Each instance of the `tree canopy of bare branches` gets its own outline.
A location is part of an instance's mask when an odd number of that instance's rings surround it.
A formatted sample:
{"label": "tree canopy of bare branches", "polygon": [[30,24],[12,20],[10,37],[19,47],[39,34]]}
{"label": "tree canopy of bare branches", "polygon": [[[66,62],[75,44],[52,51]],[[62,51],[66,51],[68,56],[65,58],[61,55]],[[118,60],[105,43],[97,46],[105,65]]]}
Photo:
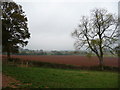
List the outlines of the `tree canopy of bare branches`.
{"label": "tree canopy of bare branches", "polygon": [[117,45],[118,41],[119,34],[118,31],[118,20],[117,16],[111,13],[107,13],[109,12],[105,9],[93,9],[91,12],[91,13],[90,17],[84,16],[83,15],[80,21],[80,23],[77,29],[73,32],[72,31],[72,35],[76,40],[75,44],[74,44],[76,48],[81,49],[83,47],[87,49],[85,50],[89,49],[96,54],[99,60],[99,64],[102,70],[103,70],[103,60],[104,52],[105,50],[109,50],[113,55],[114,53],[114,47]]}

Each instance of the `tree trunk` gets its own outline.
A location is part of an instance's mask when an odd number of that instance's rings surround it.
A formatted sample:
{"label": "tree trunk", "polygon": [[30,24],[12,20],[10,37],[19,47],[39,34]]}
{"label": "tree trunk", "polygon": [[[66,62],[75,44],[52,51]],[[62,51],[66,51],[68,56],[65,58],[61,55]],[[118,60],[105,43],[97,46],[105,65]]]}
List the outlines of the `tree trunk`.
{"label": "tree trunk", "polygon": [[104,68],[103,57],[101,57],[100,56],[99,61],[100,70],[104,70]]}
{"label": "tree trunk", "polygon": [[8,46],[7,51],[7,58],[9,61],[10,57],[10,51]]}

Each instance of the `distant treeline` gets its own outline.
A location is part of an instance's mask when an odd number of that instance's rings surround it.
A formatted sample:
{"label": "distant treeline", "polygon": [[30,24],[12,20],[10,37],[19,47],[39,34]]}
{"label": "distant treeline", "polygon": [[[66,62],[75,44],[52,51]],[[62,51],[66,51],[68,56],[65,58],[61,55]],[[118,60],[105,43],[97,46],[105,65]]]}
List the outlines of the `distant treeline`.
{"label": "distant treeline", "polygon": [[[84,55],[89,57],[94,55],[92,52],[88,52],[83,50],[78,51],[74,50],[76,51],[69,51],[65,50],[61,51],[54,50],[52,51],[45,51],[41,49],[42,50],[34,50],[24,49],[20,48],[19,51],[19,53],[13,53],[11,54],[18,55],[79,55],[84,56]],[[106,51],[106,54],[104,55],[112,55],[110,53]],[[4,55],[7,53],[2,53]]]}
{"label": "distant treeline", "polygon": [[44,52],[31,52],[27,53],[29,52],[25,52],[13,53],[16,55],[85,55],[86,53],[87,52],[83,52],[69,51],[47,51],[49,52],[46,51]]}
{"label": "distant treeline", "polygon": [[[30,50],[27,49],[23,50],[18,52],[20,53],[12,53],[15,55],[84,55],[88,52],[82,51],[59,51],[53,50],[55,51],[50,51],[36,50]],[[2,53],[5,55],[7,53]]]}

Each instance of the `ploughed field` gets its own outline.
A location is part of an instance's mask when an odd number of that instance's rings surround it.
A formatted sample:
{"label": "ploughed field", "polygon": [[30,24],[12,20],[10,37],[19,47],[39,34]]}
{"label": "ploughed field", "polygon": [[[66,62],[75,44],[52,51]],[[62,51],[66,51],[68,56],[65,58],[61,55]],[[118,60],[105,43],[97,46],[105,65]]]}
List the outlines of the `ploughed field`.
{"label": "ploughed field", "polygon": [[[49,55],[51,56],[43,55],[44,56],[40,55],[12,55],[11,57],[15,58],[19,58],[23,60],[31,60],[45,62],[55,63],[62,64],[78,65],[81,66],[97,66],[99,63],[97,56],[96,58],[95,56],[90,58],[86,56],[71,55]],[[109,66],[119,67],[118,66],[118,58],[116,57],[104,57],[104,65]],[[5,57],[7,56],[2,56]]]}

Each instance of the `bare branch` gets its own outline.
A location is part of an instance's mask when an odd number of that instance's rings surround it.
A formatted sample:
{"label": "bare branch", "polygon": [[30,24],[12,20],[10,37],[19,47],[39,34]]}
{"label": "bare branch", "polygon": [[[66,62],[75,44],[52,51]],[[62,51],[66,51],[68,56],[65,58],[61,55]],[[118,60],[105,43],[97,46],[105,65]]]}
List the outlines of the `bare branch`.
{"label": "bare branch", "polygon": [[79,27],[79,29],[75,30],[75,37],[77,37],[77,41],[75,45],[80,48],[85,47],[86,45],[87,49],[85,50],[89,49],[93,52],[98,56],[100,62],[104,61],[103,60],[103,57],[105,49],[108,48],[111,53],[115,52],[114,51],[114,49],[118,36],[120,36],[120,34],[116,33],[118,32],[117,29],[118,26],[117,21],[113,14],[107,12],[107,10],[103,9],[94,9],[92,12],[92,14],[90,18],[88,18],[84,16],[82,17]]}

